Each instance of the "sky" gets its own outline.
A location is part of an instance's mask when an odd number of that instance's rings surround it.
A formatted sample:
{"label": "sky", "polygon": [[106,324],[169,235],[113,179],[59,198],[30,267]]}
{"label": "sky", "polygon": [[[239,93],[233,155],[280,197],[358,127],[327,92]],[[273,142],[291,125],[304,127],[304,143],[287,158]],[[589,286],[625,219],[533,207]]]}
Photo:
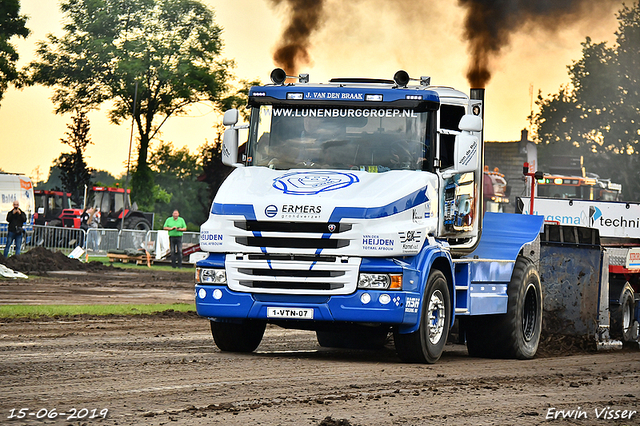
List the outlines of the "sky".
{"label": "sky", "polygon": [[[455,0],[425,2],[429,5],[415,10],[409,9],[414,2],[370,0],[351,1],[325,0],[325,7],[333,11],[311,37],[309,51],[311,62],[299,71],[309,73],[311,82],[324,82],[333,77],[364,77],[391,78],[398,69],[405,69],[412,77],[431,76],[431,84],[450,86],[468,93],[470,88],[466,78],[469,57],[463,31],[464,11]],[[527,24],[514,34],[491,65],[492,76],[486,87],[485,110],[485,141],[512,141],[520,139],[521,130],[529,127],[528,118],[539,90],[545,96],[557,92],[561,85],[568,83],[567,65],[581,58],[581,44],[588,35],[596,42],[605,41],[613,45],[618,22],[614,16],[622,2],[610,10],[600,11],[594,19],[569,22],[552,34]],[[71,123],[71,115],[56,115],[51,100],[53,89],[35,86],[19,90],[10,87],[0,104],[0,169],[6,172],[27,174],[34,180],[46,180],[53,161],[64,151],[71,149],[60,142]],[[239,79],[269,81],[269,73],[275,67],[272,57],[287,20],[286,11],[267,0],[201,0],[214,9],[216,23],[223,28],[223,57],[236,61],[235,76]],[[108,122],[106,105],[89,113],[92,144],[86,150],[87,164],[94,169],[105,170],[116,176],[126,173],[130,142],[131,121],[116,126]],[[214,125],[222,118],[210,105],[202,103],[193,106],[187,116],[171,117],[163,127],[160,141],[171,142],[176,149],[185,146],[194,154],[207,141],[215,139]],[[21,13],[29,17],[27,24],[32,33],[26,40],[15,38],[11,40],[20,54],[19,68],[33,59],[37,41],[44,40],[48,33],[62,35],[62,17],[56,1],[21,0]],[[131,161],[135,159],[135,138]],[[152,145],[152,149],[158,145],[157,139]]]}

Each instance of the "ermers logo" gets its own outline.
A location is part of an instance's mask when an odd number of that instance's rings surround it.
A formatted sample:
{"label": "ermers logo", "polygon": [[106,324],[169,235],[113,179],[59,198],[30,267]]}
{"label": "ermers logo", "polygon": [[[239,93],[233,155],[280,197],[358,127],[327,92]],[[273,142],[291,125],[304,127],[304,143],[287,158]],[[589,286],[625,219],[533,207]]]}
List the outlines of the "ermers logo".
{"label": "ermers logo", "polygon": [[282,213],[303,213],[307,214],[309,213],[313,214],[317,214],[321,213],[321,206],[301,205],[286,205],[286,204],[282,206]]}
{"label": "ermers logo", "polygon": [[278,210],[277,206],[273,205],[270,205],[265,208],[264,212],[267,217],[272,218],[276,216],[278,212]]}
{"label": "ermers logo", "polygon": [[294,172],[285,174],[275,179],[272,186],[286,194],[297,195],[314,195],[323,192],[338,190],[348,187],[360,181],[354,173],[348,173],[329,171],[312,171],[310,172]]}

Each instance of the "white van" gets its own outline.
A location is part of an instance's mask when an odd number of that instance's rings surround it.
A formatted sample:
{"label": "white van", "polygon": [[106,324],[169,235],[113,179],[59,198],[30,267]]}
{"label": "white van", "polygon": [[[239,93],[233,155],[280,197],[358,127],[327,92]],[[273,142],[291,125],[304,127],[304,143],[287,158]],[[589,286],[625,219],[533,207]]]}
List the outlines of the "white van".
{"label": "white van", "polygon": [[24,227],[26,231],[31,231],[33,224],[33,217],[35,206],[35,202],[32,182],[28,176],[18,174],[0,173],[0,231],[5,237],[8,225],[6,219],[8,212],[13,209],[13,201],[19,201],[20,207],[25,213],[27,217],[27,221]]}

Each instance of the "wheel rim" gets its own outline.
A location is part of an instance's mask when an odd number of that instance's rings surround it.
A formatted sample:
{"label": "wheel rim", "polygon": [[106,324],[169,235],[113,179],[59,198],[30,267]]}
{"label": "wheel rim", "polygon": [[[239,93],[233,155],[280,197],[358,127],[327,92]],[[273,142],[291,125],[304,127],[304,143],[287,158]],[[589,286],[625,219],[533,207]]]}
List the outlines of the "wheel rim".
{"label": "wheel rim", "polygon": [[529,284],[525,296],[522,321],[522,328],[524,339],[529,342],[534,337],[537,324],[538,310],[538,299],[536,290],[534,284]]}
{"label": "wheel rim", "polygon": [[632,308],[631,304],[628,299],[625,301],[622,318],[622,323],[623,333],[627,333],[631,325],[632,312]]}
{"label": "wheel rim", "polygon": [[440,290],[436,290],[432,294],[429,301],[427,314],[428,316],[428,326],[427,328],[429,341],[434,345],[438,343],[442,337],[444,331],[446,315],[445,314],[445,307],[444,298]]}

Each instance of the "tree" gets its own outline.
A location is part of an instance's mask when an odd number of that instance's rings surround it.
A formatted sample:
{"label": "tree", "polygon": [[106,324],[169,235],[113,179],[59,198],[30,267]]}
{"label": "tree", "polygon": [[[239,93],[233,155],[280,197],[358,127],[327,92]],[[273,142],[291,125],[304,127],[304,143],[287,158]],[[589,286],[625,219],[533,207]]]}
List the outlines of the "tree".
{"label": "tree", "polygon": [[221,155],[222,147],[222,137],[225,127],[219,124],[216,129],[216,139],[212,142],[207,141],[204,146],[200,147],[201,153],[202,173],[198,178],[198,180],[207,184],[207,202],[206,207],[208,211],[218,190],[223,182],[233,170],[233,168],[222,164],[222,159]]}
{"label": "tree", "polygon": [[26,84],[37,83],[57,88],[53,97],[57,113],[64,113],[78,108],[84,110],[96,108],[106,101],[112,102],[109,116],[114,125],[133,117],[138,136],[138,156],[132,180],[132,195],[142,208],[147,209],[153,206],[153,173],[148,164],[149,143],[157,136],[163,124],[172,116],[186,113],[190,105],[203,101],[212,102],[217,109],[235,103],[235,98],[225,99],[230,68],[234,63],[219,58],[222,45],[219,27],[215,24],[213,11],[197,0],[62,0],[61,7],[66,20],[65,33],[61,38],[49,34],[46,41],[40,42],[37,52],[39,59],[28,66]]}
{"label": "tree", "polygon": [[618,13],[619,24],[615,46],[609,47],[604,43],[593,43],[589,37],[582,45],[582,58],[568,67],[570,83],[561,87],[558,92],[545,99],[539,94],[537,102],[541,110],[535,117],[541,165],[545,158],[559,153],[584,156],[586,169],[623,184],[624,198],[630,200],[640,200],[640,95],[640,4],[636,3],[633,7],[624,6]]}
{"label": "tree", "polygon": [[28,17],[19,14],[20,6],[19,0],[3,0],[0,3],[0,100],[2,100],[4,93],[8,89],[8,84],[14,81],[18,78],[18,72],[15,66],[19,56],[13,45],[9,41],[12,37],[17,36],[26,38],[30,32],[25,25]]}
{"label": "tree", "polygon": [[151,152],[151,169],[154,173],[154,180],[159,188],[170,195],[170,199],[156,202],[154,210],[157,218],[163,222],[166,217],[170,216],[174,209],[178,209],[187,222],[200,226],[206,219],[209,205],[205,205],[207,200],[206,185],[196,180],[201,170],[198,156],[190,154],[188,148],[175,149],[171,143],[162,143],[157,150]]}
{"label": "tree", "polygon": [[65,139],[60,139],[62,143],[68,145],[74,149],[71,153],[62,153],[54,163],[61,171],[61,179],[64,190],[71,193],[71,198],[77,205],[81,205],[85,186],[89,187],[91,184],[91,174],[93,169],[88,168],[84,158],[84,152],[87,146],[92,143],[89,137],[90,124],[88,119],[83,112],[77,112],[75,117],[72,118],[73,124],[67,126],[70,131],[65,133],[68,137]]}

